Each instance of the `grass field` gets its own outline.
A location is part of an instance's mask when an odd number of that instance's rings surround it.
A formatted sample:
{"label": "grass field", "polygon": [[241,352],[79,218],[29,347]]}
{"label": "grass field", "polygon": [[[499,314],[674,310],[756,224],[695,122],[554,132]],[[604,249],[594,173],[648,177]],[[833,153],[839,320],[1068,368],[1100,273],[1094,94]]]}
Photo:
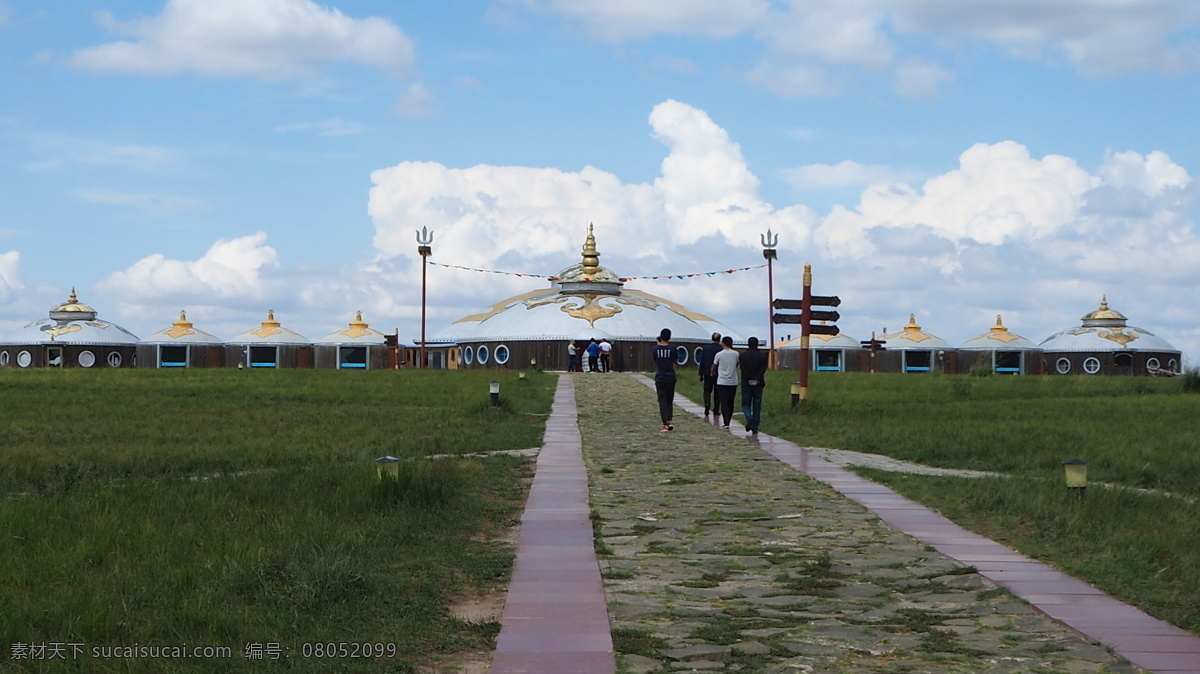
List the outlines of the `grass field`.
{"label": "grass field", "polygon": [[[812,373],[810,399],[798,408],[791,408],[789,386],[795,372],[768,373],[762,431],[808,446],[836,448],[884,455],[932,466],[992,471],[1004,474],[1008,479],[935,478],[862,470],[863,474],[935,509],[963,525],[1082,578],[1162,619],[1200,634],[1200,453],[1200,395],[1186,392],[1180,379],[1085,377],[1025,377]],[[1086,498],[1076,502],[1065,487],[1061,462],[1075,457],[1087,460],[1090,486]],[[694,377],[681,377],[678,390],[698,402],[701,389]]]}
{"label": "grass field", "polygon": [[[530,467],[526,461],[506,456],[426,461],[425,456],[539,446],[555,380],[552,375],[405,371],[399,372],[69,371],[0,372],[0,407],[4,413],[0,513],[0,670],[135,672],[258,671],[276,657],[273,667],[285,671],[409,671],[432,655],[488,646],[498,630],[497,623],[472,624],[453,619],[446,607],[456,597],[504,585],[510,572],[513,550],[493,538],[517,519]],[[152,657],[148,648],[196,649],[207,645],[229,649],[228,655],[213,659]],[[397,480],[379,481],[373,459],[386,454],[403,458]],[[488,380],[502,382],[502,406],[489,409]],[[42,659],[13,659],[25,648],[49,648]],[[138,647],[142,657],[96,657],[121,653],[108,649]]]}

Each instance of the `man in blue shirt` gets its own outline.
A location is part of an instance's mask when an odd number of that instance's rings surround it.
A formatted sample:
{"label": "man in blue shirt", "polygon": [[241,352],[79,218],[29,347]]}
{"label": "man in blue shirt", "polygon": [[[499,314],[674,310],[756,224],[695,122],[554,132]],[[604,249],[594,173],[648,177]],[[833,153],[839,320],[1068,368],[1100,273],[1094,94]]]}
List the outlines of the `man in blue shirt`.
{"label": "man in blue shirt", "polygon": [[589,372],[595,372],[599,371],[599,364],[600,348],[596,339],[592,338],[587,348]]}
{"label": "man in blue shirt", "polygon": [[663,424],[661,431],[666,432],[673,431],[673,400],[676,382],[675,364],[676,360],[675,350],[669,345],[672,333],[669,328],[662,328],[653,351],[653,357],[656,364],[655,383],[661,417]]}

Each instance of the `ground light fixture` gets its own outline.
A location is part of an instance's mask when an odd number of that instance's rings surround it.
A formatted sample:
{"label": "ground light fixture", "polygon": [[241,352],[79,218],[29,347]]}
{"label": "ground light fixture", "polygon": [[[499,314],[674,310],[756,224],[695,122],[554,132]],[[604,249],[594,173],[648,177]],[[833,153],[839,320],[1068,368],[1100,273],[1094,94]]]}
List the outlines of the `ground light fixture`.
{"label": "ground light fixture", "polygon": [[792,382],[790,386],[791,400],[791,405],[794,409],[799,404],[802,387],[801,382]]}
{"label": "ground light fixture", "polygon": [[491,401],[491,406],[494,408],[499,407],[499,403],[500,385],[499,381],[493,380],[489,382],[489,390]]}
{"label": "ground light fixture", "polygon": [[376,465],[377,476],[380,481],[386,479],[397,480],[399,476],[399,458],[388,455],[373,460]]}
{"label": "ground light fixture", "polygon": [[1075,458],[1061,462],[1065,470],[1065,476],[1066,486],[1078,497],[1082,497],[1085,492],[1087,484],[1087,463],[1084,459]]}

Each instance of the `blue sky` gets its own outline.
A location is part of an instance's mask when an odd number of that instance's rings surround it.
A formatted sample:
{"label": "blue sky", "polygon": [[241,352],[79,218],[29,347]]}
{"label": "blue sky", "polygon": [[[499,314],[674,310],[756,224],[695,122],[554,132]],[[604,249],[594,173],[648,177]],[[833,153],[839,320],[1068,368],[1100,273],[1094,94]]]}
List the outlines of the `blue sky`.
{"label": "blue sky", "polygon": [[[434,229],[433,261],[545,275],[577,262],[588,222],[595,223],[603,264],[624,276],[698,272],[761,264],[760,233],[778,232],[777,296],[798,296],[801,265],[813,263],[817,293],[841,295],[842,331],[859,339],[906,323],[910,312],[929,331],[955,344],[989,329],[998,313],[1012,330],[1036,341],[1073,326],[1106,295],[1111,306],[1183,350],[1191,363],[1200,355],[1200,243],[1196,226],[1200,146],[1194,140],[1196,102],[1200,99],[1200,5],[1190,0],[857,0],[829,3],[752,0],[502,0],[444,3],[282,0],[180,0],[41,3],[0,0],[0,324],[2,334],[40,318],[73,288],[104,317],[144,336],[168,326],[181,308],[202,329],[227,338],[256,325],[270,308],[286,326],[318,339],[362,311],[373,327],[418,336],[420,267],[414,229]],[[767,335],[765,271],[696,279],[630,283],[714,316],[744,334]],[[430,331],[509,295],[543,286],[539,280],[435,268],[430,270]]]}

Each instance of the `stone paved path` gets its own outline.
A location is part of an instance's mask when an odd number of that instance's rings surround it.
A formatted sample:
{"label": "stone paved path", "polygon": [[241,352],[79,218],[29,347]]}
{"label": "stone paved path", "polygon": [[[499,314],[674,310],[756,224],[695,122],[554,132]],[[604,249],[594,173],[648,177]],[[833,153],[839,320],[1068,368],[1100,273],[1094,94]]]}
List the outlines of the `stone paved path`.
{"label": "stone paved path", "polygon": [[579,425],[591,488],[591,508],[599,519],[600,562],[619,671],[870,672],[1141,672],[1100,646],[1052,620],[975,572],[892,528],[859,505],[779,461],[744,440],[678,411],[674,433],[661,433],[652,392],[629,376],[575,377]]}

